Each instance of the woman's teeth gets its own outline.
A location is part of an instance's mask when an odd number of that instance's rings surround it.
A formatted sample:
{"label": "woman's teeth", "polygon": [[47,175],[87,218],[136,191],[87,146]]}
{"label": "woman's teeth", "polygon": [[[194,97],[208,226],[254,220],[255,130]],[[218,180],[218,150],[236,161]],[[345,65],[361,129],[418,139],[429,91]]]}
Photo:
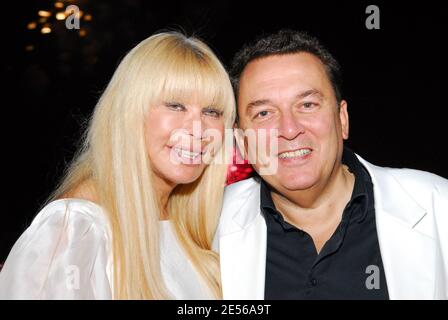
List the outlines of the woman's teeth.
{"label": "woman's teeth", "polygon": [[192,152],[179,148],[174,148],[174,151],[181,157],[189,159],[194,159],[202,153],[198,152]]}
{"label": "woman's teeth", "polygon": [[280,156],[277,156],[281,159],[286,159],[290,158],[301,157],[311,153],[313,151],[310,149],[299,149],[299,150],[288,152],[284,152],[278,155]]}

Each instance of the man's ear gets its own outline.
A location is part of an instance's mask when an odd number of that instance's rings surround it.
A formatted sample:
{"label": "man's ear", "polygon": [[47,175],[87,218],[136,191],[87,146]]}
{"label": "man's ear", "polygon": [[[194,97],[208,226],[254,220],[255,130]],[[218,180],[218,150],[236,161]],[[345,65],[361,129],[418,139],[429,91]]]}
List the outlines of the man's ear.
{"label": "man's ear", "polygon": [[347,140],[349,136],[349,117],[347,107],[347,102],[344,100],[343,99],[340,103],[339,108],[339,114],[341,125],[342,132],[342,136],[344,140]]}
{"label": "man's ear", "polygon": [[233,130],[237,148],[243,158],[244,159],[248,159],[247,151],[246,149],[244,137],[244,130],[240,128],[239,128],[237,124],[234,125],[234,130]]}

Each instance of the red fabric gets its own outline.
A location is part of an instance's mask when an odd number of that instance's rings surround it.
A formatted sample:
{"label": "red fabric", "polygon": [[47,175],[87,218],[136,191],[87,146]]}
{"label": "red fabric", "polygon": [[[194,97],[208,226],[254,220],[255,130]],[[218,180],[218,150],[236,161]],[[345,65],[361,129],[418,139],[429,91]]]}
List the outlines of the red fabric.
{"label": "red fabric", "polygon": [[228,166],[227,181],[226,185],[228,185],[241,180],[246,179],[252,175],[253,169],[251,165],[249,164],[247,160],[243,160],[237,148],[236,149],[235,147],[233,151],[232,164]]}

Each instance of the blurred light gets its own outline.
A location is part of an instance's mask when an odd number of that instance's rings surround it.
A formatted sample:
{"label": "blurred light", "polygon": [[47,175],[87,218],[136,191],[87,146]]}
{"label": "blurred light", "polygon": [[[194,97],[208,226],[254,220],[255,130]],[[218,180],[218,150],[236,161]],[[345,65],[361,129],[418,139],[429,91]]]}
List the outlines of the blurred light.
{"label": "blurred light", "polygon": [[41,31],[42,34],[48,34],[52,32],[50,31],[52,31],[50,27],[46,26],[42,28]]}
{"label": "blurred light", "polygon": [[85,13],[81,10],[79,10],[79,11],[76,16],[76,17],[81,18],[84,14]]}
{"label": "blurred light", "polygon": [[38,11],[38,15],[42,17],[47,17],[47,18],[51,16],[51,12],[43,10],[39,10],[41,11]]}
{"label": "blurred light", "polygon": [[27,45],[25,48],[25,50],[29,52],[34,50],[34,46],[32,45]]}
{"label": "blurred light", "polygon": [[60,12],[56,13],[56,19],[59,20],[63,20],[67,17],[66,16],[64,12]]}
{"label": "blurred light", "polygon": [[46,17],[43,17],[39,18],[38,22],[40,23],[44,23],[47,22],[47,18]]}
{"label": "blurred light", "polygon": [[91,21],[92,19],[92,15],[91,14],[87,14],[84,16],[84,20],[87,21]]}
{"label": "blurred light", "polygon": [[86,36],[87,33],[85,29],[80,29],[79,32],[79,36],[82,37]]}
{"label": "blurred light", "polygon": [[27,24],[27,29],[31,30],[36,29],[37,25],[37,23],[35,22],[31,22]]}
{"label": "blurred light", "polygon": [[63,8],[64,6],[65,5],[61,2],[55,2],[55,7],[58,8]]}

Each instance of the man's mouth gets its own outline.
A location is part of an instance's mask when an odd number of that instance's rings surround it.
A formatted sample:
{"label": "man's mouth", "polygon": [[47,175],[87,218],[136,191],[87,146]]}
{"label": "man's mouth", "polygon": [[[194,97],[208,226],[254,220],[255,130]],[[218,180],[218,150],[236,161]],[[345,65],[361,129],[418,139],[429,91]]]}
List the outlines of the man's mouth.
{"label": "man's mouth", "polygon": [[278,158],[281,159],[299,158],[307,155],[311,153],[313,149],[309,148],[302,148],[297,150],[291,151],[287,151],[280,153],[279,152]]}

